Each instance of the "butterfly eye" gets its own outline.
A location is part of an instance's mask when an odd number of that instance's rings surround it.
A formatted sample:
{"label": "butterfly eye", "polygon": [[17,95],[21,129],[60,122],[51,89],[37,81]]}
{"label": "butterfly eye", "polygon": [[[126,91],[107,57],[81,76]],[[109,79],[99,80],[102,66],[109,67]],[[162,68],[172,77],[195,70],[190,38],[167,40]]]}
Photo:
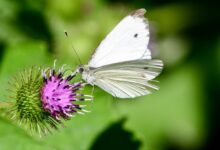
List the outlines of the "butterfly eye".
{"label": "butterfly eye", "polygon": [[84,70],[84,68],[80,67],[79,70],[79,71],[81,74]]}

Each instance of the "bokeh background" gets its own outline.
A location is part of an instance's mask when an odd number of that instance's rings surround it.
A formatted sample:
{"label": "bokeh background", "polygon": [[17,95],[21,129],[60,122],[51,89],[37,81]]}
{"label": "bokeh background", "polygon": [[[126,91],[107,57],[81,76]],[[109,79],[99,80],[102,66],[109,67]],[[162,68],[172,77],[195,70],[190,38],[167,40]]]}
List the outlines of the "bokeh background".
{"label": "bokeh background", "polygon": [[[149,0],[143,1],[139,0],[73,0],[0,0],[0,101],[7,101],[7,92],[8,82],[18,72],[33,65],[53,65],[53,60],[57,59],[59,65],[67,64],[74,69],[77,63],[71,44],[73,44],[84,64],[86,64],[95,48],[108,32],[125,16],[133,10],[140,8],[147,8],[146,16],[150,21],[152,45],[152,49],[154,57],[162,59],[166,65],[159,79],[160,90],[150,95],[131,100],[119,100],[95,87],[95,99],[89,107],[92,112],[83,116],[79,115],[65,123],[65,127],[43,138],[33,137],[17,125],[12,123],[3,117],[0,117],[0,150],[7,150],[83,150],[119,150],[123,149],[130,150],[186,150],[219,149],[219,124],[220,66],[220,38],[218,22],[220,18],[218,3],[195,0],[170,0],[166,1],[158,0]],[[69,32],[69,41],[65,36],[64,31]]]}

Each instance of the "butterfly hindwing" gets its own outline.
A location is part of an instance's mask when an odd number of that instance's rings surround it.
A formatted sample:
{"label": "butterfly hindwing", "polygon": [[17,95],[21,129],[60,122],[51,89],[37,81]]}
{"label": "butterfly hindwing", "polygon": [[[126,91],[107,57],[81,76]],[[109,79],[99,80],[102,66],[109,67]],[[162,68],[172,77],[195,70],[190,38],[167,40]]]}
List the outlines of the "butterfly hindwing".
{"label": "butterfly hindwing", "polygon": [[132,61],[131,61],[120,63],[104,66],[93,70],[93,75],[96,79],[95,83],[94,84],[100,87],[109,93],[116,97],[123,98],[133,98],[139,96],[150,94],[152,90],[157,90],[158,88],[157,86],[153,85],[151,80],[158,76],[161,71],[163,65],[162,61],[158,60],[148,60],[142,59],[144,60]]}

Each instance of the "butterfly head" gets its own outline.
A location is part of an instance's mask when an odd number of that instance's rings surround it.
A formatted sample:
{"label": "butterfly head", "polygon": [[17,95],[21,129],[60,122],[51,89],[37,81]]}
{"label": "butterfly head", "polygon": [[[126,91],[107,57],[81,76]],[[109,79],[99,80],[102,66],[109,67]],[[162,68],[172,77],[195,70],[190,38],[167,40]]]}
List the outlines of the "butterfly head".
{"label": "butterfly head", "polygon": [[79,73],[82,74],[82,78],[88,83],[92,85],[94,85],[95,79],[94,74],[93,76],[93,72],[89,66],[85,65],[79,65],[77,70],[78,70]]}
{"label": "butterfly head", "polygon": [[90,72],[90,70],[88,66],[86,65],[78,65],[77,70],[80,74],[82,74]]}
{"label": "butterfly head", "polygon": [[80,65],[77,67],[78,69],[77,68],[78,72],[82,74],[85,70],[85,69],[84,65]]}

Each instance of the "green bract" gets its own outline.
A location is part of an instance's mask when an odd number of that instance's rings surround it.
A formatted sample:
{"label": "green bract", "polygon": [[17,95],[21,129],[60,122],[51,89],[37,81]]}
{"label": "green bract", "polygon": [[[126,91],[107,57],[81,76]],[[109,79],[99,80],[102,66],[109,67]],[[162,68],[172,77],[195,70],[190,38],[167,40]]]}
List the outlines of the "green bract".
{"label": "green bract", "polygon": [[41,99],[41,93],[40,95],[41,88],[43,84],[43,79],[41,75],[41,69],[36,67],[24,71],[18,75],[12,83],[12,91],[13,96],[12,97],[15,101],[10,111],[11,118],[19,123],[23,127],[29,131],[34,132],[38,132],[41,136],[41,134],[45,134],[51,131],[52,128],[57,129],[57,126],[59,122],[50,115],[49,112],[45,111],[42,106]]}

